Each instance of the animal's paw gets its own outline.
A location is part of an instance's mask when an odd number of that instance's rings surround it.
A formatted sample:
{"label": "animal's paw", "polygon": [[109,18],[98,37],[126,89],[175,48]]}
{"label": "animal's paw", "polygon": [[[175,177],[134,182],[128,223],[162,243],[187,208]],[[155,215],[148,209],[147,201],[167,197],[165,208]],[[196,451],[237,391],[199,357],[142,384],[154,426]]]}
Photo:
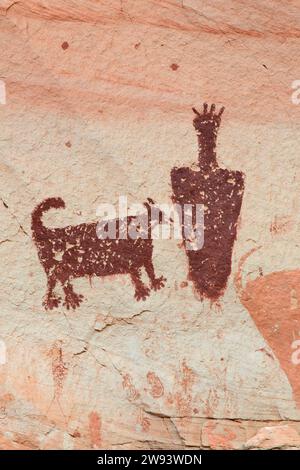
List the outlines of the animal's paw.
{"label": "animal's paw", "polygon": [[155,279],[152,283],[152,288],[156,291],[164,287],[165,286],[166,278],[162,276],[160,277]]}
{"label": "animal's paw", "polygon": [[47,295],[44,300],[43,303],[44,308],[47,310],[52,310],[53,308],[57,308],[61,302],[61,297],[58,297],[54,295]]}
{"label": "animal's paw", "polygon": [[150,289],[148,287],[144,286],[142,287],[141,287],[137,290],[136,291],[134,296],[137,301],[142,300],[146,300],[146,299],[150,294]]}
{"label": "animal's paw", "polygon": [[80,294],[76,294],[75,292],[70,292],[65,295],[65,300],[63,305],[69,310],[71,308],[75,310],[80,304],[83,301],[84,297],[84,296]]}

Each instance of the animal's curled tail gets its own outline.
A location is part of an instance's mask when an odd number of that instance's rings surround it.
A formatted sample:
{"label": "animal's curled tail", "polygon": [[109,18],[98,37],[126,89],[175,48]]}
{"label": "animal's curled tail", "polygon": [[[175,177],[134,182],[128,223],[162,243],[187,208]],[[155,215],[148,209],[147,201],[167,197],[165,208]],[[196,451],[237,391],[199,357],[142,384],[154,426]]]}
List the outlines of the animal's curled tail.
{"label": "animal's curled tail", "polygon": [[31,228],[32,230],[34,239],[38,239],[46,233],[48,229],[43,225],[42,219],[43,213],[51,209],[65,208],[65,204],[63,200],[59,197],[57,198],[49,198],[40,203],[34,210],[32,214]]}

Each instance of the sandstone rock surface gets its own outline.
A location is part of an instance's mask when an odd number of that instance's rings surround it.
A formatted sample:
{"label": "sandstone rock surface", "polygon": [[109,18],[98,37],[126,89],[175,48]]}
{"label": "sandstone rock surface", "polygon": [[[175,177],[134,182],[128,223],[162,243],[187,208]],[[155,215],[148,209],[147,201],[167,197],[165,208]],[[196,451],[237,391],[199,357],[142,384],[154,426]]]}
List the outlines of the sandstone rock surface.
{"label": "sandstone rock surface", "polygon": [[[292,101],[292,84],[299,77],[299,2],[279,2],[171,0],[26,0],[22,1],[0,0],[0,254],[1,260],[0,337],[7,356],[0,363],[0,449],[190,449],[299,448],[300,419],[299,398],[300,297],[299,284],[300,105]],[[67,208],[47,211],[42,220],[47,227],[59,227],[97,221],[96,209],[100,203],[118,203],[119,195],[127,195],[129,203],[143,203],[149,197],[161,203],[170,203],[172,192],[170,174],[172,167],[191,166],[197,159],[197,141],[192,124],[192,106],[200,106],[205,101],[225,106],[217,149],[220,167],[241,171],[245,176],[245,189],[227,288],[218,304],[199,299],[188,276],[188,265],[185,252],[178,240],[154,240],[153,262],[156,275],[167,278],[165,287],[151,294],[145,301],[137,301],[129,275],[75,279],[73,288],[85,298],[76,310],[60,307],[45,311],[42,302],[48,284],[31,234],[31,214],[35,206],[48,197],[63,199]]]}

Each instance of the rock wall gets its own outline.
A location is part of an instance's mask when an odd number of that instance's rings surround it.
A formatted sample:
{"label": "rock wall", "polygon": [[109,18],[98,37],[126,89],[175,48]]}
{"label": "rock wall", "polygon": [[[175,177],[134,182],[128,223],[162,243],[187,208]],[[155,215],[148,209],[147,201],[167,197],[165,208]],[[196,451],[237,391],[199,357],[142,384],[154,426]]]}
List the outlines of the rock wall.
{"label": "rock wall", "polygon": [[[16,2],[0,0],[0,221],[1,290],[0,297],[0,449],[189,449],[300,448],[300,343],[299,154],[300,144],[298,62],[300,33],[298,1],[269,0],[262,4],[248,0],[226,2],[201,0],[27,0]],[[148,201],[169,205],[174,197],[171,181],[172,168],[185,168],[197,172],[198,149],[192,106],[203,116],[203,101],[225,107],[215,149],[219,167],[228,170],[226,184],[238,173],[244,177],[241,208],[227,227],[224,217],[216,262],[212,250],[208,250],[209,282],[215,282],[214,267],[229,259],[226,286],[212,296],[196,284],[204,260],[200,260],[193,278],[184,242],[173,238],[153,240],[153,254],[141,245],[142,258],[136,257],[136,244],[120,252],[101,245],[113,269],[101,271],[108,261],[88,258],[90,228],[98,221],[97,209],[102,202],[118,205],[119,196],[126,196],[130,204]],[[40,228],[33,233],[32,213],[46,198],[63,199],[65,209],[50,204],[49,210],[39,214]],[[203,192],[215,195],[210,207],[220,202],[223,215],[231,209],[222,205],[224,182],[217,181]],[[136,258],[153,262],[157,285],[144,271],[132,270]],[[229,231],[233,238],[232,253],[225,250]],[[204,248],[210,239],[204,235]]]}

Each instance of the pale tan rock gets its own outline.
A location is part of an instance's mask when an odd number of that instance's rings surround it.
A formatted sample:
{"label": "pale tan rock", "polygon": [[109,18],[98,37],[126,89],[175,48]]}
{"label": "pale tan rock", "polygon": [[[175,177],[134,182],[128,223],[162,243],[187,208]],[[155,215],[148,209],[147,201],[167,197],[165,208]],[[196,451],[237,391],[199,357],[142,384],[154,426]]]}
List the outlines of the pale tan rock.
{"label": "pale tan rock", "polygon": [[[298,2],[293,0],[284,4],[270,0],[259,6],[250,1],[226,3],[190,0],[151,1],[35,0],[20,2],[0,1],[0,80],[5,83],[6,104],[0,104],[0,252],[2,270],[0,301],[0,340],[6,342],[7,362],[0,366],[0,449],[141,449],[214,448],[223,449],[299,447],[300,415],[296,381],[300,365],[290,371],[294,341],[300,340],[300,330],[293,326],[299,312],[299,190],[300,106],[292,103],[292,82],[299,79],[299,37]],[[217,149],[221,166],[245,172],[245,191],[228,286],[219,306],[198,299],[189,280],[186,254],[177,240],[155,240],[153,261],[156,273],[167,278],[166,287],[137,303],[129,276],[74,280],[74,289],[86,297],[78,310],[70,311],[63,306],[46,312],[42,304],[47,282],[31,235],[31,215],[35,205],[48,197],[61,197],[67,205],[64,210],[50,210],[43,218],[45,225],[63,227],[97,220],[96,209],[101,202],[117,203],[119,195],[127,195],[130,203],[143,203],[149,196],[161,203],[171,203],[170,168],[190,165],[197,160],[197,142],[192,123],[192,106],[200,107],[203,101],[225,106]],[[293,341],[288,346],[280,338],[273,347],[264,331],[278,332],[272,313],[284,312]]]}
{"label": "pale tan rock", "polygon": [[289,448],[300,448],[300,436],[298,432],[294,429],[292,425],[284,425],[282,426],[273,426],[261,428],[257,434],[253,438],[249,440],[245,443],[245,448],[251,449],[252,448],[256,448],[269,449],[286,447]]}

